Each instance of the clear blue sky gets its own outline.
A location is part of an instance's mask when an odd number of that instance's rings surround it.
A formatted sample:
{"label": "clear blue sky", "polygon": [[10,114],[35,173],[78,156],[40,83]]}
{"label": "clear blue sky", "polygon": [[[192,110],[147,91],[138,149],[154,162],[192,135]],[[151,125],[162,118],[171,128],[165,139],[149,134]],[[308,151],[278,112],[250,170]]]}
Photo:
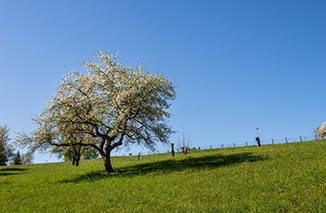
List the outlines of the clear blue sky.
{"label": "clear blue sky", "polygon": [[[175,115],[169,122],[178,133],[171,137],[171,142],[176,142],[178,137],[182,138],[182,133],[189,134],[193,146],[203,147],[238,144],[255,141],[257,126],[262,140],[267,140],[298,136],[312,136],[312,131],[326,120],[325,80],[326,76],[326,1],[297,0],[245,1],[218,0],[214,1],[192,0],[183,1],[167,0],[124,0],[120,1],[62,0],[14,0],[0,0],[0,125],[7,124],[11,129],[11,137],[15,138],[15,132],[25,131],[29,132],[35,129],[31,119],[41,112],[54,92],[62,76],[73,70],[83,70],[79,63],[84,59],[92,59],[94,53],[98,51],[120,52],[118,61],[127,66],[134,66],[143,60],[149,71],[165,74],[174,79],[178,95],[177,100],[172,103],[171,112]],[[48,156],[37,155],[34,162],[42,162],[49,160]],[[158,150],[167,151],[165,147]]]}

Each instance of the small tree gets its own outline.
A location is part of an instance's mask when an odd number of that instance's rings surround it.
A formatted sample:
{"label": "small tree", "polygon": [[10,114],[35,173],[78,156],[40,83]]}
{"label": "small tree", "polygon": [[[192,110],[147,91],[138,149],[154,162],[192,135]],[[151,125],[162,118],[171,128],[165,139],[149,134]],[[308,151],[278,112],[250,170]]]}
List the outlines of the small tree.
{"label": "small tree", "polygon": [[86,160],[93,159],[95,159],[99,157],[99,155],[96,149],[95,149],[91,147],[86,147],[86,148],[82,155],[82,158]]}
{"label": "small tree", "polygon": [[314,128],[312,133],[314,136],[316,141],[317,139],[318,141],[318,136],[317,132],[319,128],[318,126],[315,130]]}
{"label": "small tree", "polygon": [[91,147],[87,147],[78,145],[72,145],[74,146],[66,147],[57,147],[56,146],[57,150],[62,150],[59,152],[61,152],[58,156],[62,157],[63,156],[64,157],[64,161],[71,161],[71,164],[77,166],[79,166],[81,158],[82,159],[88,160],[90,159],[97,158],[98,156],[98,151]]}
{"label": "small tree", "polygon": [[[63,156],[65,161],[69,161],[71,160],[72,165],[80,166],[79,165],[79,163],[81,159],[85,154],[86,158],[90,159],[94,152],[94,148],[87,146],[83,146],[76,144],[81,142],[86,143],[90,143],[95,142],[93,138],[86,134],[78,133],[80,134],[75,134],[61,135],[62,141],[61,139],[61,143],[66,143],[71,145],[69,146],[54,146],[52,150],[52,153],[54,153],[58,154],[59,159]],[[90,155],[89,152],[93,152]]]}
{"label": "small tree", "polygon": [[4,166],[8,163],[7,162],[11,160],[13,156],[13,150],[12,146],[8,143],[10,141],[9,134],[10,129],[6,126],[8,125],[2,126],[0,124],[0,166]]}
{"label": "small tree", "polygon": [[21,155],[20,157],[20,153],[18,150],[14,158],[14,165],[21,165],[22,164]]}
{"label": "small tree", "polygon": [[33,153],[29,152],[25,153],[22,153],[21,156],[21,162],[23,165],[32,164],[33,162]]}
{"label": "small tree", "polygon": [[83,147],[76,145],[72,145],[70,146],[66,146],[54,147],[54,150],[53,148],[52,153],[57,153],[58,157],[59,158],[63,157],[65,162],[71,161],[71,164],[77,166],[79,166],[80,158],[81,160],[81,155]]}
{"label": "small tree", "polygon": [[177,150],[181,150],[182,154],[182,155],[186,155],[190,150],[191,145],[192,145],[190,141],[190,137],[188,135],[188,139],[186,142],[185,134],[183,133],[182,143],[180,143],[179,137],[178,140],[178,146]]}
{"label": "small tree", "polygon": [[317,132],[317,136],[318,140],[322,140],[326,138],[326,122],[322,123],[322,125],[318,128]]}
{"label": "small tree", "polygon": [[157,142],[168,144],[169,135],[173,133],[171,127],[167,123],[167,119],[172,116],[167,110],[170,106],[169,101],[174,100],[176,96],[172,80],[167,80],[164,76],[147,72],[142,63],[136,68],[122,66],[121,64],[116,62],[116,56],[102,53],[98,53],[94,56],[98,57],[98,62],[83,61],[83,64],[89,73],[85,74],[73,71],[64,79],[58,87],[54,96],[50,101],[49,106],[44,109],[39,116],[35,117],[33,120],[37,126],[36,130],[30,134],[21,133],[17,135],[16,140],[20,145],[26,145],[32,150],[40,149],[47,150],[52,146],[71,146],[71,140],[63,139],[73,134],[85,134],[96,139],[91,141],[87,140],[74,141],[74,145],[85,146],[91,147],[97,150],[103,160],[106,173],[114,172],[110,159],[112,150],[123,145],[128,146],[134,144],[141,144],[153,151]]}

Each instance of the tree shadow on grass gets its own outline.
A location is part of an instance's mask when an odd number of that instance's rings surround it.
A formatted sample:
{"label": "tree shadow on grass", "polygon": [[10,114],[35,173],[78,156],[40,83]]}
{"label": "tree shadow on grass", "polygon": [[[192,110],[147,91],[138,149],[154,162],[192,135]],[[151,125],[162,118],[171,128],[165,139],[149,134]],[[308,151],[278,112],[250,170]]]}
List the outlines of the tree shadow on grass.
{"label": "tree shadow on grass", "polygon": [[3,166],[5,167],[0,167],[0,176],[18,175],[21,174],[25,173],[24,171],[28,170],[25,168],[9,167]]}
{"label": "tree shadow on grass", "polygon": [[253,154],[249,152],[241,153],[226,155],[222,155],[218,154],[205,156],[201,157],[194,157],[188,156],[184,159],[180,160],[171,159],[169,160],[159,161],[151,163],[147,163],[139,164],[123,168],[119,171],[118,171],[116,175],[122,176],[143,175],[154,172],[159,174],[162,173],[166,173],[177,172],[185,170],[192,170],[215,169],[221,167],[234,165],[239,164],[245,162],[253,162],[257,161],[266,160],[266,157],[262,156],[253,155]]}
{"label": "tree shadow on grass", "polygon": [[90,181],[94,181],[99,180],[105,178],[112,178],[129,177],[141,175],[145,175],[150,173],[154,173],[158,175],[167,173],[176,172],[187,170],[217,169],[217,168],[226,166],[230,166],[246,162],[253,162],[265,160],[268,158],[266,156],[254,155],[250,152],[244,152],[246,153],[241,153],[226,155],[222,155],[218,154],[205,156],[201,157],[197,157],[185,156],[185,158],[180,160],[181,159],[170,158],[172,159],[146,163],[139,163],[134,165],[121,168],[115,172],[109,175],[105,175],[103,170],[99,171],[93,171],[76,177],[72,179],[66,179],[59,182],[63,183],[73,182]]}

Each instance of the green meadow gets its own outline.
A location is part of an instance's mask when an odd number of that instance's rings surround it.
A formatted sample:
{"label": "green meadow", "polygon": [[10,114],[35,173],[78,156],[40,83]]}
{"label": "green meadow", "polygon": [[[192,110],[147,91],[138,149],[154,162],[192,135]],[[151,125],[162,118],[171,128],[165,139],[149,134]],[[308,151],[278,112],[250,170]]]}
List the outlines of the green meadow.
{"label": "green meadow", "polygon": [[112,157],[112,163],[117,172],[105,175],[102,161],[98,159],[94,160],[81,161],[79,168],[66,163],[54,163],[17,166],[0,167],[0,212],[326,212],[326,141],[312,141],[311,142],[265,145],[259,148],[253,146],[232,148],[203,150],[192,151],[184,157],[178,152],[173,158],[170,153],[141,156],[139,162],[136,156]]}

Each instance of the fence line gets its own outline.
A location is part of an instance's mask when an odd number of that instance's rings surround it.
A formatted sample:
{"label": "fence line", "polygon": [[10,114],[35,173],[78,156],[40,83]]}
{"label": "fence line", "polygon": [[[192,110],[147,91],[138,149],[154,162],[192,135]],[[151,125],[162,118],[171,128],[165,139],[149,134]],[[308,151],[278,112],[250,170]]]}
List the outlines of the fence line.
{"label": "fence line", "polygon": [[[288,137],[273,139],[275,138],[267,139],[261,139],[260,142],[261,146],[262,145],[281,144],[297,142],[304,142],[316,140],[315,136],[311,135],[310,136],[306,136]],[[190,147],[190,149],[201,149],[201,150],[205,149],[226,148],[239,147],[252,146],[256,146],[256,141],[254,140],[250,140],[252,141],[245,141],[242,143],[232,143],[232,142],[227,144],[223,143],[219,144],[215,144],[206,146],[201,146],[199,145],[198,147],[194,146]],[[143,155],[147,155],[154,154],[171,152],[171,147],[167,147],[165,150],[161,149],[153,152],[146,150],[148,151],[141,151],[140,154]],[[131,155],[131,151],[127,153],[122,155],[123,156],[127,155]],[[177,149],[179,148],[176,148],[175,152],[180,152],[182,151]],[[137,155],[137,153],[132,153],[133,156]]]}
{"label": "fence line", "polygon": [[[288,137],[280,138],[276,139],[272,138],[270,139],[266,139],[260,140],[260,144],[262,145],[275,144],[280,144],[298,142],[304,142],[316,140],[315,136],[311,136],[306,136]],[[217,145],[204,146],[200,146],[197,148],[203,149],[222,148],[238,147],[251,146],[256,146],[256,141],[254,140],[250,141],[246,141],[243,143],[234,143],[224,144],[224,143]]]}

